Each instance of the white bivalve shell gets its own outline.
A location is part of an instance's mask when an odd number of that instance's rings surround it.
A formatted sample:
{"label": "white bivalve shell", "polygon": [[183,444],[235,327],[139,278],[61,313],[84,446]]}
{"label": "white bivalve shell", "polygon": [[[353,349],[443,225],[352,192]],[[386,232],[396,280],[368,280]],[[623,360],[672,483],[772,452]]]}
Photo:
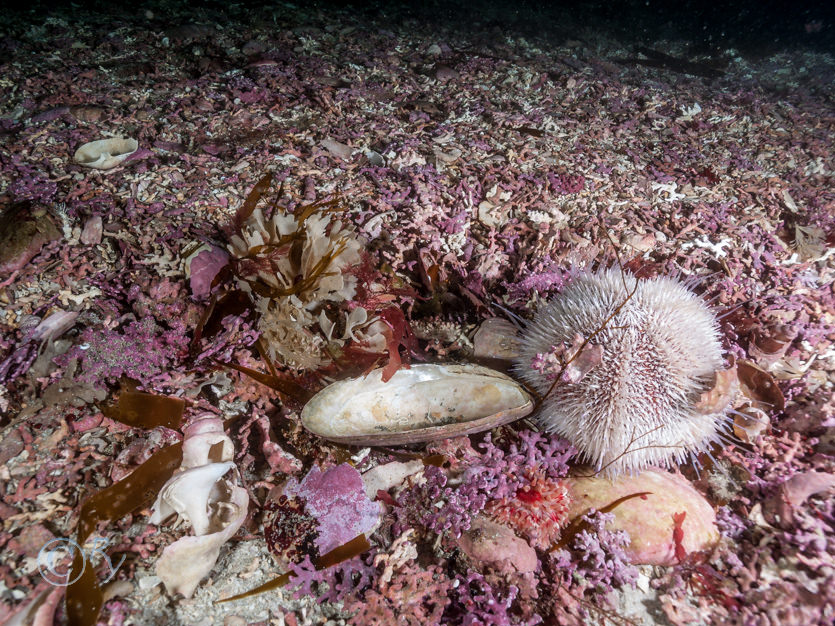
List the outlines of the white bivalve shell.
{"label": "white bivalve shell", "polygon": [[311,433],[336,442],[357,445],[395,445],[436,440],[482,431],[522,418],[533,410],[533,401],[523,387],[511,378],[497,371],[471,364],[419,364],[396,372],[388,382],[382,382],[382,369],[376,369],[363,377],[348,379],[331,384],[313,397],[304,408],[301,417],[302,423]]}
{"label": "white bivalve shell", "polygon": [[139,146],[137,140],[130,138],[110,138],[87,143],[78,148],[74,155],[74,161],[80,165],[94,169],[107,170],[115,167],[125,160],[130,155],[137,151]]}

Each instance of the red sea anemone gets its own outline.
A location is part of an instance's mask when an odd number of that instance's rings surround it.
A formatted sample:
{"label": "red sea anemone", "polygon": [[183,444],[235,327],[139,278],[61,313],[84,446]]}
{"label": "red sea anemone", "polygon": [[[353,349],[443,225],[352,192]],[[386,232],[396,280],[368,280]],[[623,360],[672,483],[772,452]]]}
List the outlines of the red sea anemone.
{"label": "red sea anemone", "polygon": [[519,534],[529,539],[534,547],[545,549],[554,543],[559,536],[561,527],[567,522],[567,515],[570,503],[567,489],[563,481],[550,479],[539,470],[531,470],[528,476],[529,481],[523,486],[518,488],[513,496],[491,501],[485,506],[485,513],[493,519],[510,527]]}

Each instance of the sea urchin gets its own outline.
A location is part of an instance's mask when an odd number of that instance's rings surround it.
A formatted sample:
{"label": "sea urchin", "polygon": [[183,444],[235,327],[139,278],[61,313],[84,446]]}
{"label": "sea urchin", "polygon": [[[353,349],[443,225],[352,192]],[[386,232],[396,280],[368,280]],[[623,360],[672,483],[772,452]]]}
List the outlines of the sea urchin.
{"label": "sea urchin", "polygon": [[[661,277],[642,281],[615,268],[577,276],[555,299],[540,310],[525,330],[516,369],[522,378],[546,397],[539,416],[545,427],[570,441],[596,470],[608,475],[633,473],[651,465],[667,466],[707,448],[710,442],[718,440],[727,406],[706,411],[698,406],[701,394],[709,390],[723,362],[716,318],[705,302],[677,280]],[[579,376],[567,376],[564,365],[558,383],[542,364],[554,352],[563,364],[568,360],[585,362]],[[577,359],[573,353],[579,350],[578,337],[591,339]],[[587,350],[595,358],[585,358]]]}

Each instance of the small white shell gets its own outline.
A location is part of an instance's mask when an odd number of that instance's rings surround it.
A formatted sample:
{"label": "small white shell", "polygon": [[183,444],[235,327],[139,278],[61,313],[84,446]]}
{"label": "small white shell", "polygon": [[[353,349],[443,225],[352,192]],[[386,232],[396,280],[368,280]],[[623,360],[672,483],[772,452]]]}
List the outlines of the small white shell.
{"label": "small white shell", "polygon": [[110,138],[87,143],[78,148],[74,155],[74,161],[83,166],[95,169],[106,170],[115,167],[138,149],[138,143],[136,139]]}
{"label": "small white shell", "polygon": [[482,431],[522,418],[533,410],[533,400],[520,384],[502,373],[473,364],[419,364],[396,372],[388,382],[382,383],[382,369],[376,369],[365,376],[336,382],[316,394],[303,409],[301,419],[305,428],[317,435],[336,442],[358,445],[394,445],[435,440]]}

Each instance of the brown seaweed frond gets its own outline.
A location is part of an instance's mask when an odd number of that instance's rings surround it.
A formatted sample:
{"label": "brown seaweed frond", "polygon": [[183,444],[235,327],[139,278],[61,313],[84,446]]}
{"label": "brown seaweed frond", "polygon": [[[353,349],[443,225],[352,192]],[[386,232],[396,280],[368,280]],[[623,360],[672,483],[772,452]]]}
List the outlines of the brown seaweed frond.
{"label": "brown seaweed frond", "polygon": [[329,239],[327,248],[313,266],[305,271],[302,261],[306,246],[316,244],[311,241],[312,233],[306,226],[309,219],[318,213],[322,215],[344,211],[347,207],[340,196],[314,202],[296,207],[292,214],[294,229],[284,233],[279,225],[282,216],[289,216],[287,212],[277,204],[277,199],[272,202],[268,217],[255,207],[268,188],[272,176],[267,175],[256,185],[235,217],[234,221],[236,232],[232,239],[234,256],[232,263],[236,276],[258,296],[272,300],[313,291],[323,278],[339,274],[341,269],[334,269],[335,260],[347,250],[352,240],[353,231],[347,230],[339,236],[331,238],[332,229],[340,227],[337,223],[328,223],[324,225],[328,232],[323,235]]}
{"label": "brown seaweed frond", "polygon": [[334,271],[327,271],[333,262],[345,249],[347,245],[345,238],[341,238],[334,247],[326,252],[316,263],[308,274],[303,276],[293,284],[288,287],[273,286],[269,285],[262,279],[244,279],[249,285],[253,292],[262,297],[270,299],[276,299],[306,292],[314,289],[323,277],[339,274]]}
{"label": "brown seaweed frond", "polygon": [[[153,503],[160,490],[182,463],[182,443],[178,442],[158,451],[126,477],[110,486],[91,495],[81,506],[76,533],[76,546],[82,546],[101,522],[111,522],[147,507]],[[72,582],[67,586],[66,597],[67,622],[73,626],[85,626],[96,623],[104,602],[103,593],[93,567],[86,567],[83,552],[77,549],[69,577]]]}
{"label": "brown seaweed frond", "polygon": [[[336,565],[342,562],[353,558],[369,550],[371,546],[365,535],[361,534],[346,543],[315,559],[314,564],[316,570],[320,571]],[[247,592],[228,598],[215,601],[219,604],[238,600],[283,587],[293,578],[293,572],[287,572]]]}
{"label": "brown seaweed frond", "polygon": [[293,399],[301,405],[306,404],[313,395],[313,392],[306,389],[294,381],[285,379],[272,374],[266,374],[236,363],[216,361],[217,364],[223,366],[236,370],[265,385]]}
{"label": "brown seaweed frond", "polygon": [[240,232],[246,222],[251,216],[255,209],[257,204],[269,188],[272,182],[272,173],[268,173],[258,181],[255,186],[251,190],[242,206],[237,211],[233,219],[233,225],[236,231]]}

